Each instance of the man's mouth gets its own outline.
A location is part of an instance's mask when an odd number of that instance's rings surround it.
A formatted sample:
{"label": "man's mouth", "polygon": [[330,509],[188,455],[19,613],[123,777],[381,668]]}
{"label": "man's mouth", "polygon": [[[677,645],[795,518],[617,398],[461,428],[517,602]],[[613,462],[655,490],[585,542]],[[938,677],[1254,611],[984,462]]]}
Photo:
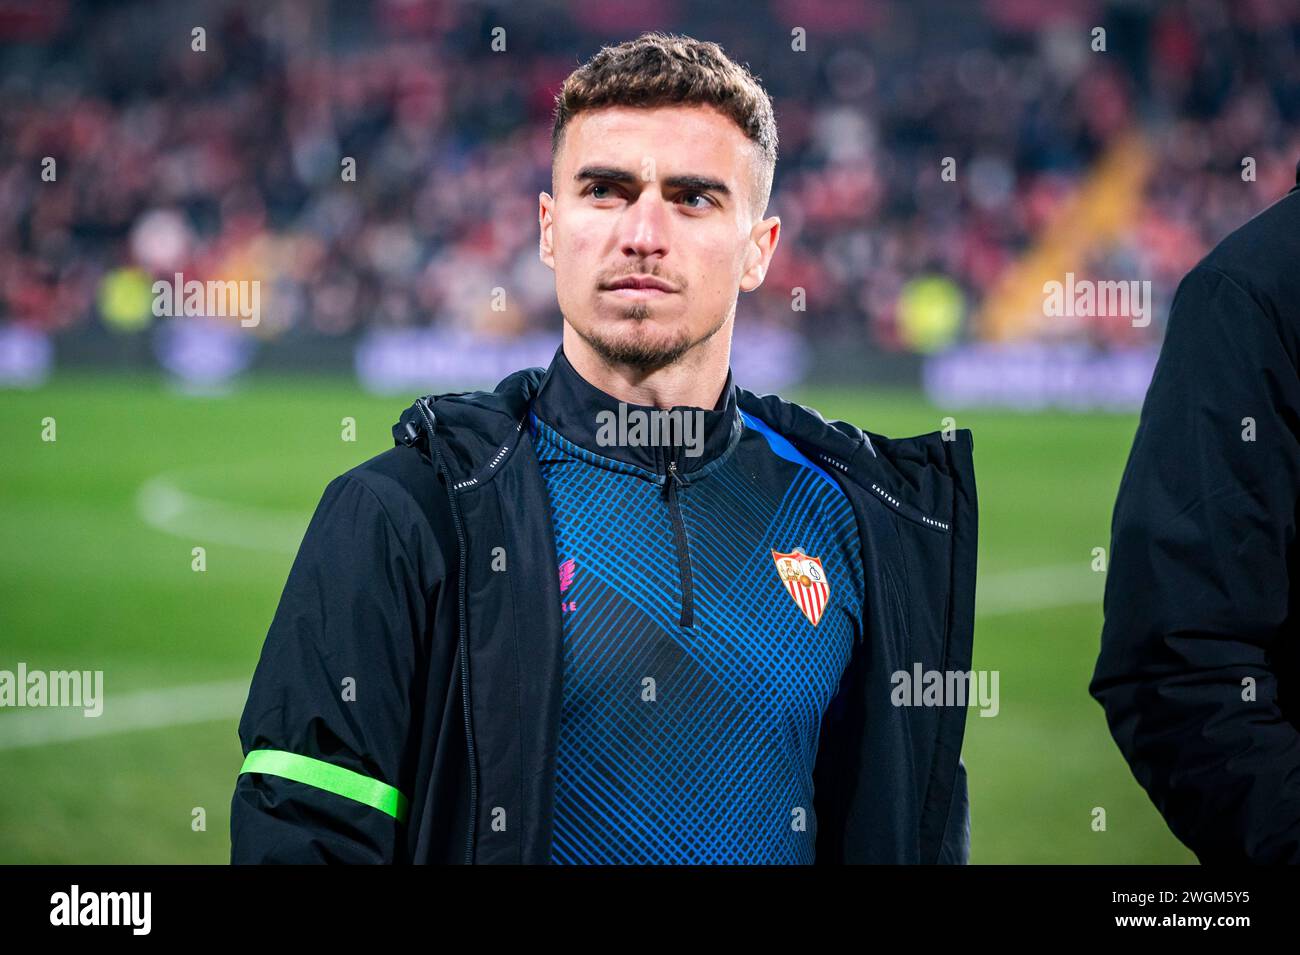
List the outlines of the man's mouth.
{"label": "man's mouth", "polygon": [[653,276],[645,275],[634,275],[623,277],[612,282],[605,286],[603,290],[619,298],[640,299],[652,299],[676,293],[676,289],[668,283]]}

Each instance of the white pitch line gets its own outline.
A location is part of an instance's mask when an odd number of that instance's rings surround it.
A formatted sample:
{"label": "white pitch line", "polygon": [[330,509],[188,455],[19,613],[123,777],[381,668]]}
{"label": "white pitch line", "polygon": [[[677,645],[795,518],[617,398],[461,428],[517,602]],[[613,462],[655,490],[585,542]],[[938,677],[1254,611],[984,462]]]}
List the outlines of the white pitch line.
{"label": "white pitch line", "polygon": [[145,730],[231,719],[240,715],[248,694],[249,680],[239,680],[178,686],[162,689],[139,691],[118,696],[106,689],[102,714],[89,718],[80,707],[5,708],[0,711],[0,751],[67,742],[139,730]]}
{"label": "white pitch line", "polygon": [[144,522],[155,529],[198,545],[215,543],[272,552],[293,554],[297,552],[311,515],[201,497],[181,489],[172,475],[163,474],[146,481],[137,492],[135,501],[137,513]]}
{"label": "white pitch line", "polygon": [[978,577],[976,593],[976,617],[1005,615],[1074,605],[1093,604],[1101,610],[1106,574],[1092,571],[1088,559],[1077,562],[1030,568]]}

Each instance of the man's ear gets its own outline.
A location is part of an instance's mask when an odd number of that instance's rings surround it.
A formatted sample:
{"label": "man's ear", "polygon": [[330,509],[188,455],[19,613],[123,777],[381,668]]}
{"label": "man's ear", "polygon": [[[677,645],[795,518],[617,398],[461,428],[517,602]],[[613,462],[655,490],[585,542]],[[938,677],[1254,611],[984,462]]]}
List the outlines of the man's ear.
{"label": "man's ear", "polygon": [[756,223],[751,231],[746,251],[745,267],[740,284],[740,289],[747,292],[755,290],[762,284],[779,240],[780,228],[780,217],[773,216]]}
{"label": "man's ear", "polygon": [[553,222],[554,200],[549,194],[544,191],[539,194],[539,259],[554,272],[555,266],[553,251]]}

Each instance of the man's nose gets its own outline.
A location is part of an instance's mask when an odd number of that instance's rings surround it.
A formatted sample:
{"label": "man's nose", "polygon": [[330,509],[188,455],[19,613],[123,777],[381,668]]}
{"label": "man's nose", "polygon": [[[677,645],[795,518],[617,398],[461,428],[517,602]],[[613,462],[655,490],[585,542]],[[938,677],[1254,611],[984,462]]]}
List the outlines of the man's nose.
{"label": "man's nose", "polygon": [[666,254],[668,248],[669,210],[665,201],[657,193],[647,190],[628,206],[620,219],[620,244],[624,254],[643,257]]}

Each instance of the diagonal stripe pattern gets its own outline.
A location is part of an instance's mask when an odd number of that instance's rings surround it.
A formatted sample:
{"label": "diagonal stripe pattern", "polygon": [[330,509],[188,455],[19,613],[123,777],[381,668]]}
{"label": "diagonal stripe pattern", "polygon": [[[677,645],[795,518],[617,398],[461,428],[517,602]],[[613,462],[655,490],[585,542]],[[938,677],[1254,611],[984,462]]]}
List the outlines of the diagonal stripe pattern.
{"label": "diagonal stripe pattern", "polygon": [[[533,415],[530,430],[549,494],[559,562],[573,561],[563,611],[563,695],[558,747],[552,858],[555,864],[805,864],[813,862],[816,833],[812,777],[821,720],[862,630],[863,570],[854,513],[833,479],[796,453],[775,453],[769,436],[750,424],[730,452],[700,469],[678,494],[690,557],[695,625],[678,625],[683,589],[661,475],[598,455],[575,444]],[[819,625],[814,626],[784,585],[771,553],[796,549],[820,558],[831,589]]]}

